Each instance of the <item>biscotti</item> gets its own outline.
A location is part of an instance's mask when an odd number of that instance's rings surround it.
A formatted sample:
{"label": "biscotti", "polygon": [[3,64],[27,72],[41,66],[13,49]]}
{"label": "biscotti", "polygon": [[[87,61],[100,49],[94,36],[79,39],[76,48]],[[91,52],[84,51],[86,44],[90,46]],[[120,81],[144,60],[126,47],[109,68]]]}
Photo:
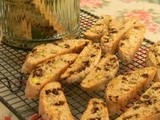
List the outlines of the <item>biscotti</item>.
{"label": "biscotti", "polygon": [[111,16],[109,15],[104,15],[100,17],[94,25],[92,25],[90,29],[85,32],[84,33],[84,37],[93,41],[94,42],[100,42],[100,38],[107,32],[108,32],[108,28],[109,24],[112,20]]}
{"label": "biscotti", "polygon": [[129,30],[120,40],[118,50],[119,56],[121,60],[125,63],[131,63],[136,53],[140,47],[141,43],[143,42],[145,30],[145,25],[140,23],[136,23],[138,24],[134,25],[134,27]]}
{"label": "biscotti", "polygon": [[154,67],[144,67],[146,68],[141,68],[134,71],[132,71],[125,75],[120,75],[115,78],[109,82],[105,93],[107,105],[108,105],[109,114],[112,116],[113,115],[121,108],[122,108],[130,102],[132,102],[134,97],[138,96],[138,92],[139,93],[151,83],[157,71],[158,70]]}
{"label": "biscotti", "polygon": [[96,98],[92,98],[89,102],[88,106],[86,110],[83,114],[80,120],[109,120],[108,110],[104,101],[100,99]]}
{"label": "biscotti", "polygon": [[119,63],[118,58],[114,55],[108,54],[106,54],[102,56],[100,61],[89,73],[85,78],[86,79],[82,80],[81,84],[80,84],[82,89],[86,91],[100,90],[104,90],[106,85],[107,85],[110,80],[114,78],[119,68]]}
{"label": "biscotti", "polygon": [[156,82],[143,94],[142,95],[139,100],[135,102],[133,106],[130,108],[124,113],[119,117],[115,120],[160,120],[160,82]]}
{"label": "biscotti", "polygon": [[85,47],[79,55],[75,62],[64,72],[65,73],[61,75],[61,79],[68,81],[66,82],[68,83],[81,82],[89,72],[99,61],[101,57],[101,49],[99,43],[94,43],[92,44],[87,44],[89,45]]}
{"label": "biscotti", "polygon": [[49,83],[41,90],[39,100],[39,113],[44,120],[74,120],[74,117],[73,117],[68,105],[66,98],[64,94],[63,89],[60,83],[58,82],[52,82],[50,83]]}
{"label": "biscotti", "polygon": [[91,41],[84,39],[75,39],[71,40],[66,40],[59,42],[43,44],[36,47],[28,54],[22,67],[21,72],[24,73],[29,73],[39,64],[48,59],[56,56],[62,54],[74,52],[74,53],[77,52],[81,51],[90,41],[91,43]]}
{"label": "biscotti", "polygon": [[150,48],[147,54],[146,61],[146,66],[154,66],[158,69],[157,73],[155,77],[155,81],[160,81],[160,41],[158,42],[153,44]]}
{"label": "biscotti", "polygon": [[25,96],[30,99],[33,99],[37,97],[41,89],[48,83],[52,81],[57,81],[62,73],[69,67],[69,65],[73,63],[77,57],[78,55],[74,53],[68,53],[70,54],[61,55],[54,58],[51,58],[40,64],[33,70],[29,76],[26,86],[25,91]]}
{"label": "biscotti", "polygon": [[117,19],[116,19],[111,22],[109,26],[109,30],[108,33],[104,34],[101,39],[101,47],[103,51],[103,53],[107,53],[114,54],[118,49],[118,45],[120,40],[125,33],[135,25],[138,21],[138,19],[137,18],[123,19],[119,19],[121,18]]}

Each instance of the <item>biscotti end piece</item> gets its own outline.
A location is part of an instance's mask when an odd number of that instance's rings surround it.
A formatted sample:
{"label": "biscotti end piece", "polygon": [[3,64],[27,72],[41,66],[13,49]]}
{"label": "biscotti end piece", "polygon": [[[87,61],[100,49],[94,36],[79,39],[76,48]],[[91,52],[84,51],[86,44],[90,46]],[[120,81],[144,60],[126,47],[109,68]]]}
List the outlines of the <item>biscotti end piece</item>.
{"label": "biscotti end piece", "polygon": [[160,41],[158,42],[153,44],[150,48],[147,54],[146,61],[146,66],[154,66],[158,69],[157,73],[155,77],[155,81],[160,81]]}
{"label": "biscotti end piece", "polygon": [[104,33],[108,32],[109,21],[110,23],[112,20],[111,16],[109,15],[104,15],[100,17],[94,25],[92,25],[90,29],[85,32],[84,33],[84,37],[93,41],[94,42],[100,42],[100,38],[104,35]]}
{"label": "biscotti end piece", "polygon": [[91,41],[86,39],[70,39],[72,40],[67,40],[59,41],[52,43],[43,44],[36,47],[28,54],[22,67],[21,72],[24,73],[31,73],[34,68],[39,64],[50,58],[53,58],[59,55],[69,53],[73,53],[71,52],[75,53],[79,52],[89,43],[91,43]]}
{"label": "biscotti end piece", "polygon": [[154,67],[144,67],[146,68],[141,68],[133,71],[125,75],[120,75],[115,78],[109,82],[108,86],[107,87],[105,95],[106,97],[106,101],[108,106],[109,114],[112,116],[120,109],[122,108],[130,102],[132,102],[134,101],[134,97],[138,96],[138,92],[139,93],[151,83],[157,71],[158,70]]}
{"label": "biscotti end piece", "polygon": [[109,120],[108,110],[104,101],[100,99],[96,98],[92,98],[89,102],[89,103],[86,110],[83,114],[80,120]]}
{"label": "biscotti end piece", "polygon": [[36,98],[39,94],[40,90],[48,83],[52,81],[56,81],[59,80],[60,75],[68,68],[70,64],[72,64],[75,60],[77,58],[78,54],[72,53],[68,53],[70,54],[60,55],[54,58],[51,58],[40,64],[33,70],[29,76],[26,86],[25,91],[25,96],[30,99],[32,99]]}
{"label": "biscotti end piece", "polygon": [[138,23],[135,25],[127,32],[125,34],[120,40],[118,50],[119,56],[121,60],[125,63],[131,63],[136,53],[140,47],[142,42],[143,42],[145,32],[146,28],[144,24],[140,23]]}
{"label": "biscotti end piece", "polygon": [[118,58],[114,55],[108,54],[106,54],[102,56],[100,61],[89,73],[85,78],[86,79],[82,80],[81,84],[80,84],[82,89],[85,91],[103,90],[104,90],[106,85],[107,85],[110,80],[114,78],[119,68],[119,63]]}
{"label": "biscotti end piece", "polygon": [[64,72],[65,73],[61,75],[61,79],[66,80],[67,83],[81,82],[89,72],[99,61],[101,57],[101,49],[99,43],[92,43],[94,44],[89,44],[89,45],[85,47],[79,55],[75,62]]}
{"label": "biscotti end piece", "polygon": [[118,45],[120,40],[125,33],[135,25],[138,21],[138,19],[134,17],[133,18],[127,19],[123,19],[121,18],[113,20],[110,24],[108,33],[105,33],[101,38],[101,46],[103,53],[107,53],[114,54],[118,49]]}
{"label": "biscotti end piece", "polygon": [[149,87],[150,88],[146,90],[145,93],[142,94],[139,100],[134,103],[134,105],[125,112],[119,117],[116,120],[145,120],[145,119],[148,120],[159,120],[160,116],[160,111],[159,113],[160,107],[160,82],[156,82],[154,83]]}
{"label": "biscotti end piece", "polygon": [[52,82],[50,83],[49,83],[41,90],[39,98],[39,113],[42,117],[43,119],[48,120],[74,120],[74,117],[73,117],[68,105],[66,98],[63,92],[63,89],[60,83],[58,82]]}

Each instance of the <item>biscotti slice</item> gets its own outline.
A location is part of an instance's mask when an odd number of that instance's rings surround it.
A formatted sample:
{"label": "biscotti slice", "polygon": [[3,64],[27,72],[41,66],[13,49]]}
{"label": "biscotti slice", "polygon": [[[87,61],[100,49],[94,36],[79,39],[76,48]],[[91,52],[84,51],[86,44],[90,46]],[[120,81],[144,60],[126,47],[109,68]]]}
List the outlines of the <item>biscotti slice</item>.
{"label": "biscotti slice", "polygon": [[92,43],[94,44],[89,44],[89,45],[85,47],[79,55],[75,62],[64,72],[65,73],[61,75],[61,79],[68,81],[66,82],[68,83],[81,82],[84,78],[89,72],[99,61],[101,57],[101,49],[99,43]]}
{"label": "biscotti slice", "polygon": [[91,42],[91,41],[83,39],[74,39],[70,40],[66,40],[59,42],[49,43],[40,45],[36,47],[28,54],[24,63],[21,70],[22,73],[30,73],[37,65],[50,58],[54,57],[58,55],[63,54],[74,52],[74,53],[77,52],[81,51],[87,44]]}
{"label": "biscotti slice", "polygon": [[126,75],[120,75],[115,78],[109,82],[105,93],[107,105],[108,105],[109,112],[111,116],[115,114],[120,108],[122,108],[130,102],[132,102],[134,97],[137,97],[140,92],[146,87],[150,84],[154,77],[157,71],[158,70],[154,67],[144,67],[146,68],[141,68],[137,70],[131,72]]}
{"label": "biscotti slice", "polygon": [[73,63],[77,57],[78,55],[74,53],[68,53],[70,54],[61,55],[54,58],[51,58],[40,64],[33,70],[29,76],[26,86],[25,91],[25,96],[30,99],[33,99],[37,97],[41,89],[48,83],[52,81],[57,81],[62,73],[69,67],[69,65]]}
{"label": "biscotti slice", "polygon": [[41,90],[39,100],[39,113],[42,117],[45,120],[74,120],[74,117],[73,117],[68,105],[66,98],[64,94],[63,89],[60,83],[58,82],[53,82],[49,83]]}
{"label": "biscotti slice", "polygon": [[89,102],[89,103],[86,110],[85,111],[82,116],[80,120],[109,120],[108,110],[104,101],[100,99],[96,98],[92,98]]}
{"label": "biscotti slice", "polygon": [[116,19],[111,22],[109,26],[109,30],[108,33],[104,34],[101,39],[101,47],[103,51],[103,53],[107,53],[114,54],[118,49],[118,45],[120,40],[125,33],[135,25],[138,21],[138,19],[137,18],[123,19],[119,19],[121,18],[117,19]]}
{"label": "biscotti slice", "polygon": [[120,40],[118,50],[119,56],[121,60],[125,63],[131,63],[136,53],[140,47],[141,43],[142,43],[144,38],[145,28],[144,24],[139,23],[137,24],[126,33]]}
{"label": "biscotti slice", "polygon": [[155,81],[160,81],[160,41],[158,42],[153,44],[150,48],[147,54],[146,61],[146,66],[154,66],[158,69],[157,73],[155,77]]}
{"label": "biscotti slice", "polygon": [[124,113],[119,117],[115,120],[160,120],[160,82],[156,82],[143,94],[142,95],[139,100],[135,102],[133,106],[130,108]]}
{"label": "biscotti slice", "polygon": [[100,38],[107,32],[108,32],[109,21],[110,23],[112,20],[111,16],[109,15],[104,15],[100,17],[94,25],[92,25],[90,29],[85,32],[84,33],[84,37],[91,40],[95,42],[100,42]]}
{"label": "biscotti slice", "polygon": [[89,73],[85,78],[86,79],[82,80],[81,84],[80,84],[82,89],[85,91],[103,90],[104,90],[106,85],[107,85],[110,80],[114,78],[119,68],[119,63],[118,58],[114,55],[108,54],[106,54],[102,56],[100,61]]}

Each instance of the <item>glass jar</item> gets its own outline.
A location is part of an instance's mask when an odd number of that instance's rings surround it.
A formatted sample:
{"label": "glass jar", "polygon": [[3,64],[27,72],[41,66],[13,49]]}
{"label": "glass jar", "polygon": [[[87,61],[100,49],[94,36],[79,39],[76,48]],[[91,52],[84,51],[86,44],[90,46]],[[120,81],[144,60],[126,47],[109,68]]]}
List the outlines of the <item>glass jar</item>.
{"label": "glass jar", "polygon": [[78,36],[80,31],[80,25],[79,21],[80,13],[80,1],[78,0],[1,0],[0,3],[0,17],[2,24],[2,42],[11,46],[21,48],[28,49],[32,48],[38,44],[49,42],[56,40],[68,38],[74,38]]}

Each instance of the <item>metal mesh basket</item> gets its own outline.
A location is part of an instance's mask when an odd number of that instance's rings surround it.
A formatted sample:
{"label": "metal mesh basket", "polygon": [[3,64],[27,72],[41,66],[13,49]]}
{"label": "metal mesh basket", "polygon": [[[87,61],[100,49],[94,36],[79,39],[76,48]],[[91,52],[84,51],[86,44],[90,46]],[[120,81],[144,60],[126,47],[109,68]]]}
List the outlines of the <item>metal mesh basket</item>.
{"label": "metal mesh basket", "polygon": [[[20,120],[24,120],[28,119],[39,111],[37,111],[38,105],[38,100],[29,100],[25,97],[24,93],[25,81],[27,77],[28,76],[21,75],[20,72],[21,67],[24,61],[25,57],[28,52],[26,51],[14,49],[5,45],[1,43],[0,44],[0,101],[16,115]],[[104,99],[104,91],[94,92],[85,92],[80,89],[79,84],[66,85],[65,83],[62,83],[64,87],[65,94],[67,98],[71,111],[73,114],[76,120],[79,120],[84,111],[85,110],[88,103],[89,99],[95,97]],[[119,74],[123,74],[125,72],[138,68],[144,67],[145,65],[146,51],[147,53],[148,49],[152,44],[152,42],[148,40],[144,40],[132,63],[130,64],[125,64],[121,62],[120,63],[120,67]],[[80,14],[81,22],[81,30],[82,32],[80,37],[84,37],[82,33],[86,30],[96,21],[98,17],[91,14],[83,10],[81,10],[81,16]]]}

